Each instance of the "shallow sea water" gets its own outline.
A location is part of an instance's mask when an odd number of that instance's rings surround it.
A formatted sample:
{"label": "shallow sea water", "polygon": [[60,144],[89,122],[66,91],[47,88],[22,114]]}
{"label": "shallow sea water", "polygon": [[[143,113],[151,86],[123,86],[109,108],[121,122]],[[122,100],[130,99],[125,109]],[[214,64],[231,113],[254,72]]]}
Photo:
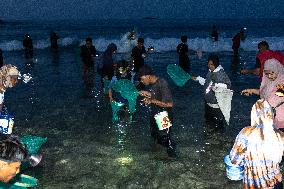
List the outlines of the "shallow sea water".
{"label": "shallow sea water", "polygon": [[[178,159],[174,161],[166,161],[166,148],[154,152],[151,146],[153,142],[150,137],[147,108],[137,105],[137,110],[133,118],[134,122],[131,127],[119,128],[111,123],[111,107],[102,94],[98,75],[96,73],[94,87],[85,86],[81,80],[81,63],[77,61],[76,52],[73,48],[67,48],[54,52],[47,49],[35,51],[35,59],[33,64],[25,60],[21,51],[12,51],[7,54],[6,63],[12,63],[18,66],[23,73],[30,73],[33,78],[28,84],[21,83],[6,92],[6,105],[10,111],[15,113],[16,118],[15,122],[14,133],[19,135],[30,134],[49,138],[47,144],[43,146],[44,159],[39,166],[25,172],[39,179],[38,188],[52,189],[61,188],[96,188],[119,189],[154,188],[169,189],[173,188],[186,189],[231,189],[242,188],[242,182],[227,180],[223,159],[229,152],[236,136],[243,127],[250,124],[250,110],[257,97],[245,97],[238,94],[242,89],[258,87],[257,76],[240,76],[239,71],[241,67],[253,67],[256,52],[242,52],[241,61],[232,63],[232,57],[231,52],[219,52],[220,61],[230,78],[235,92],[232,103],[231,120],[224,133],[213,131],[205,127],[203,118],[204,104],[202,94],[202,86],[190,80],[183,88],[175,86],[166,73],[166,65],[178,62],[176,52],[154,53],[147,58],[146,63],[152,66],[158,75],[168,80],[172,92],[175,105],[174,112],[173,138],[177,145]],[[192,73],[205,77],[207,71],[206,54],[199,60],[195,55],[191,56]],[[120,59],[125,54],[117,54],[115,59]]]}

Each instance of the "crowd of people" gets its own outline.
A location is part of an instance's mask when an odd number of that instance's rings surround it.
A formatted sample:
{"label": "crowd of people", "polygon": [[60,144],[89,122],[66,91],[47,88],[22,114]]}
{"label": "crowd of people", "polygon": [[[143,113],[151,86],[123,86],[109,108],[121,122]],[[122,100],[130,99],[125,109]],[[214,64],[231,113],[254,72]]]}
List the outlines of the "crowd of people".
{"label": "crowd of people", "polygon": [[[241,74],[253,74],[260,75],[261,83],[259,89],[244,89],[241,94],[248,95],[255,94],[260,96],[261,99],[256,102],[253,107],[251,113],[251,126],[245,128],[240,132],[232,149],[230,155],[230,159],[233,164],[244,164],[245,168],[244,184],[244,188],[282,188],[282,178],[279,167],[284,150],[284,109],[284,98],[276,95],[276,92],[283,92],[284,78],[284,57],[280,52],[269,50],[269,46],[266,41],[262,41],[258,45],[259,52],[257,56],[255,69],[249,70],[245,69],[241,70]],[[172,94],[167,81],[156,74],[152,68],[146,64],[144,60],[153,49],[149,47],[146,51],[143,38],[136,39],[135,31],[130,33],[126,40],[137,40],[137,45],[131,49],[131,61],[123,60],[115,62],[112,57],[118,49],[116,44],[110,43],[100,57],[97,67],[97,73],[101,76],[102,84],[108,79],[108,88],[107,95],[110,101],[123,104],[122,108],[124,112],[128,112],[128,100],[121,94],[114,89],[115,83],[123,79],[131,81],[136,88],[145,105],[150,107],[149,115],[150,123],[150,132],[155,145],[161,145],[167,148],[167,159],[177,159],[176,145],[171,136],[173,123],[173,101]],[[205,117],[207,125],[212,125],[220,130],[224,130],[224,116],[217,102],[215,92],[217,88],[231,89],[231,83],[230,79],[221,65],[218,56],[214,54],[209,54],[207,61],[207,65],[209,70],[205,78],[198,76],[191,76],[192,80],[199,82],[204,87]],[[14,175],[18,173],[20,162],[24,161],[27,155],[24,147],[5,136],[0,142],[0,165],[4,168],[0,168],[0,180],[7,183]],[[80,48],[80,55],[82,62],[82,80],[85,81],[94,79],[95,62],[94,58],[97,54],[92,38],[88,37]],[[4,98],[4,94],[7,88],[15,86],[19,76],[19,72],[16,67],[9,64],[3,64],[2,50],[0,50],[0,62],[1,66],[0,73],[0,109],[2,109]],[[179,57],[179,65],[185,72],[190,73],[189,48],[187,42],[187,36],[181,36],[181,43],[177,45],[176,51]],[[233,56],[238,56],[241,41],[245,39],[245,28],[242,28],[232,39]],[[23,43],[26,58],[33,58],[33,43],[29,34],[26,34]],[[50,37],[51,49],[58,49],[57,41],[60,37],[53,31]],[[218,35],[217,26],[212,26],[212,41],[218,41]],[[166,116],[162,118],[163,128],[160,128],[156,116],[162,112],[166,112]],[[1,172],[5,172],[5,166],[15,171],[7,176]]]}

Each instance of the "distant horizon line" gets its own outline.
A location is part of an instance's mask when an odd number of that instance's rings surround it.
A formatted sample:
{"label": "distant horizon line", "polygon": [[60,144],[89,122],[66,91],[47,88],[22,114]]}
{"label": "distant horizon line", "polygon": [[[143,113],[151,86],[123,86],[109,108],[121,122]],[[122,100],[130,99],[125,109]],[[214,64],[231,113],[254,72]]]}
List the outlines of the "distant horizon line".
{"label": "distant horizon line", "polygon": [[152,17],[148,16],[150,17],[132,18],[119,18],[121,19],[115,18],[98,18],[94,19],[90,18],[83,18],[79,19],[77,18],[73,18],[49,19],[38,19],[26,18],[22,19],[10,18],[1,18],[0,16],[0,24],[1,22],[10,21],[86,21],[99,20],[97,21],[103,20],[101,21],[108,20],[134,20],[132,21],[139,20],[162,20],[160,21],[167,20],[179,20],[183,21],[202,20],[212,20],[210,21],[219,20],[262,20],[262,19],[269,20],[284,20],[284,18],[281,17],[277,18],[270,18],[266,17],[252,18],[248,17],[236,18],[203,18],[199,17],[193,18],[188,17],[188,18],[179,18],[164,18]]}

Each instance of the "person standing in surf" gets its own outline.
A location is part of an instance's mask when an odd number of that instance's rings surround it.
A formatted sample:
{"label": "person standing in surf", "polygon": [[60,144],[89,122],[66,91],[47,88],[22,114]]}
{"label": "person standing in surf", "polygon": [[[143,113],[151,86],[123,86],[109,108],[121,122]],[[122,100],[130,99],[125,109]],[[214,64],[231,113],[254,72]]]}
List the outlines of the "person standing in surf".
{"label": "person standing in surf", "polygon": [[94,60],[93,60],[96,55],[96,49],[94,45],[93,47],[93,42],[91,37],[87,37],[85,41],[86,41],[85,45],[81,46],[81,51],[80,55],[83,63],[82,66],[82,80],[85,81],[86,81],[86,76],[88,70],[91,79],[93,82],[94,76]]}
{"label": "person standing in surf", "polygon": [[209,126],[219,130],[223,130],[224,128],[224,117],[222,112],[218,104],[215,94],[216,89],[219,88],[230,89],[231,87],[231,83],[229,78],[225,72],[223,67],[219,64],[219,58],[217,55],[211,54],[208,58],[208,66],[209,70],[205,79],[199,76],[197,77],[192,76],[192,79],[199,82],[200,84],[204,86],[204,90],[205,110],[205,117],[206,125],[210,125]]}
{"label": "person standing in surf", "polygon": [[[147,105],[150,105],[150,110],[149,114],[150,118],[150,124],[151,136],[153,137],[155,146],[161,145],[167,148],[168,159],[174,159],[177,157],[174,144],[171,138],[171,126],[173,122],[173,114],[172,110],[174,103],[173,105],[172,95],[167,82],[163,79],[155,75],[152,70],[149,66],[146,65],[141,68],[137,74],[138,79],[145,85],[150,85],[150,91],[140,91],[140,95],[144,98],[143,102]],[[155,116],[163,112],[167,112],[167,116],[162,118],[163,128],[162,131],[157,123]],[[170,127],[164,127],[164,125],[168,126]]]}
{"label": "person standing in surf", "polygon": [[29,34],[26,34],[24,39],[23,41],[23,45],[25,52],[25,57],[28,59],[33,58],[33,43],[32,39]]}
{"label": "person standing in surf", "polygon": [[241,41],[244,41],[246,37],[245,34],[245,28],[241,28],[239,32],[233,37],[232,42],[233,42],[232,47],[234,56],[238,56],[239,54],[239,50]]}
{"label": "person standing in surf", "polygon": [[177,47],[176,49],[178,54],[179,54],[179,65],[182,69],[188,73],[189,73],[190,69],[190,65],[188,53],[189,53],[189,49],[187,43],[187,38],[188,40],[187,36],[181,36],[181,42]]}

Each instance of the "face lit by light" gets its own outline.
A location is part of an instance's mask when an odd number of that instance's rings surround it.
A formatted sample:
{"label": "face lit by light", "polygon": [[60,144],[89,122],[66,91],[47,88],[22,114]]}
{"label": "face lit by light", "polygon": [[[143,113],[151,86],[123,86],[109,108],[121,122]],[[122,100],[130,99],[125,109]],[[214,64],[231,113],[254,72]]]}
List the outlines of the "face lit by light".
{"label": "face lit by light", "polygon": [[120,74],[125,74],[127,70],[126,68],[121,67],[120,66],[118,70]]}
{"label": "face lit by light", "polygon": [[89,49],[92,45],[92,42],[91,41],[87,41],[86,44],[86,45]]}
{"label": "face lit by light", "polygon": [[150,76],[149,75],[145,75],[140,78],[141,83],[143,83],[145,85],[149,85],[150,83]]}
{"label": "face lit by light", "polygon": [[14,162],[10,163],[8,162],[0,161],[0,181],[4,182],[5,183],[9,182],[10,180],[16,176],[16,174],[18,174],[20,170],[20,167],[21,163],[19,162]]}
{"label": "face lit by light", "polygon": [[11,81],[13,87],[17,84],[18,78],[18,76],[11,76],[10,82]]}
{"label": "face lit by light", "polygon": [[277,78],[277,74],[274,72],[270,70],[264,70],[264,73],[267,78],[272,81],[273,81]]}
{"label": "face lit by light", "polygon": [[208,62],[208,66],[209,70],[214,71],[216,69],[215,65],[214,65],[212,60],[209,60]]}

